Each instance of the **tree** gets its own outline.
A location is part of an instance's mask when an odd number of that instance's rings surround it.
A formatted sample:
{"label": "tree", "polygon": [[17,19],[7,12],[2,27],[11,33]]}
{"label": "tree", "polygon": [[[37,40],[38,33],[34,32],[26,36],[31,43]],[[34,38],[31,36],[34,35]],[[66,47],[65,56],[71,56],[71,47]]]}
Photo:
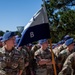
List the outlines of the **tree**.
{"label": "tree", "polygon": [[0,36],[3,36],[4,32],[0,30]]}
{"label": "tree", "polygon": [[53,42],[57,42],[62,39],[63,36],[67,34],[68,34],[73,37],[75,38],[75,25],[74,27],[75,23],[75,11],[73,7],[75,7],[75,0],[46,0],[45,3],[47,11],[49,21],[50,25],[51,37],[52,35]]}

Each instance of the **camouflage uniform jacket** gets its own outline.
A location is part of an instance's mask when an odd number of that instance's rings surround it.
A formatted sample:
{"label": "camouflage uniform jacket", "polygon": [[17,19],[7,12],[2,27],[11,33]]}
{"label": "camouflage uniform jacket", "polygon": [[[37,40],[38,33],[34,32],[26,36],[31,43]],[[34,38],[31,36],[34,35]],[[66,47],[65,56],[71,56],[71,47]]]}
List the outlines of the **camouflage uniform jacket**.
{"label": "camouflage uniform jacket", "polygon": [[59,75],[75,75],[75,52],[73,52],[73,53],[69,55],[65,62],[61,71],[60,73],[59,71]]}
{"label": "camouflage uniform jacket", "polygon": [[38,61],[39,59],[40,61],[39,57],[42,59],[52,59],[51,56],[50,50],[46,49],[47,50],[42,50],[41,48],[37,50],[34,55]]}
{"label": "camouflage uniform jacket", "polygon": [[59,53],[63,50],[67,48],[66,47],[63,43],[63,45],[61,45],[53,49],[54,54],[58,57]]}
{"label": "camouflage uniform jacket", "polygon": [[58,63],[61,63],[63,66],[63,62],[64,63],[66,59],[71,53],[69,50],[65,49],[66,50],[61,51],[58,56],[57,59]]}
{"label": "camouflage uniform jacket", "polygon": [[4,49],[6,48],[2,47],[0,50],[0,75],[17,75],[17,74],[19,71],[24,69],[24,60],[20,53],[17,49],[12,49],[10,52]]}
{"label": "camouflage uniform jacket", "polygon": [[[41,60],[39,59],[48,59],[52,60],[52,56],[51,55],[50,50],[46,49],[47,50],[42,50],[41,48],[37,50],[34,55],[35,55],[36,61],[37,62]],[[37,65],[37,68],[47,68],[48,75],[53,75],[53,65],[45,66],[47,65],[41,65],[43,66]]]}
{"label": "camouflage uniform jacket", "polygon": [[[29,63],[29,56],[25,48],[22,48],[20,51],[22,55],[24,60],[24,64]],[[22,75],[26,75],[26,67],[28,67],[24,65],[24,69]]]}
{"label": "camouflage uniform jacket", "polygon": [[24,63],[29,62],[29,54],[28,54],[26,49],[22,48],[20,51],[23,56],[24,60]]}

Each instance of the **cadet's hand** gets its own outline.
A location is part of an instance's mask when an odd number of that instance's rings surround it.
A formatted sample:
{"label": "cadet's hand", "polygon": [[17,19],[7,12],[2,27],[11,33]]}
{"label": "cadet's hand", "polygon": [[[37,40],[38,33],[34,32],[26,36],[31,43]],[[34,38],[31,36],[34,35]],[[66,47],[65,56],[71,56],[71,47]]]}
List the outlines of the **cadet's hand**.
{"label": "cadet's hand", "polygon": [[51,60],[47,59],[40,59],[39,64],[40,65],[45,65],[43,64],[50,65],[52,64]]}
{"label": "cadet's hand", "polygon": [[39,65],[43,65],[47,63],[49,61],[45,59],[40,59],[39,64]]}
{"label": "cadet's hand", "polygon": [[46,65],[52,65],[52,61],[51,60],[47,60]]}

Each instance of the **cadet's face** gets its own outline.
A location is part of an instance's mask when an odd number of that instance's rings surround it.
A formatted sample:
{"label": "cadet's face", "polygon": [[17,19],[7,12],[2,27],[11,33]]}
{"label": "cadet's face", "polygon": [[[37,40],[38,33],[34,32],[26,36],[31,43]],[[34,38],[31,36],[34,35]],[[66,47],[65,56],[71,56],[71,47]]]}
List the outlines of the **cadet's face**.
{"label": "cadet's face", "polygon": [[46,47],[47,49],[48,46],[48,41],[43,44],[45,48]]}
{"label": "cadet's face", "polygon": [[74,50],[74,44],[73,42],[70,46],[71,51],[73,48]]}
{"label": "cadet's face", "polygon": [[14,36],[8,40],[7,43],[12,47],[14,47],[15,43],[15,36]]}

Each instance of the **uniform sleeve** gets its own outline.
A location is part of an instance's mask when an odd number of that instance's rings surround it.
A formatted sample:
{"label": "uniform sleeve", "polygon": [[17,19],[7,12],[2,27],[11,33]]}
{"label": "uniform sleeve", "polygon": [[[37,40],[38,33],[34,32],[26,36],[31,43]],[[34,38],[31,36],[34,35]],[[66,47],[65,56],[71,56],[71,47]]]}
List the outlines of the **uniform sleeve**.
{"label": "uniform sleeve", "polygon": [[29,56],[28,52],[24,49],[23,51],[24,57],[24,62],[26,62],[24,63],[29,62]]}
{"label": "uniform sleeve", "polygon": [[24,69],[24,57],[20,55],[19,62],[19,69],[22,70]]}
{"label": "uniform sleeve", "polygon": [[57,58],[58,62],[59,63],[63,64],[65,60],[66,56],[66,54],[65,50],[64,50],[60,52]]}
{"label": "uniform sleeve", "polygon": [[65,62],[62,69],[59,73],[58,75],[71,75],[73,72],[72,66],[72,62],[74,62],[73,59],[74,59],[72,54],[69,56],[68,57]]}
{"label": "uniform sleeve", "polygon": [[37,50],[34,55],[34,59],[36,59],[36,62],[39,62],[41,57],[40,56],[40,52],[41,51]]}
{"label": "uniform sleeve", "polygon": [[63,58],[64,60],[64,55],[61,53],[60,53],[57,58],[57,62],[62,64]]}

